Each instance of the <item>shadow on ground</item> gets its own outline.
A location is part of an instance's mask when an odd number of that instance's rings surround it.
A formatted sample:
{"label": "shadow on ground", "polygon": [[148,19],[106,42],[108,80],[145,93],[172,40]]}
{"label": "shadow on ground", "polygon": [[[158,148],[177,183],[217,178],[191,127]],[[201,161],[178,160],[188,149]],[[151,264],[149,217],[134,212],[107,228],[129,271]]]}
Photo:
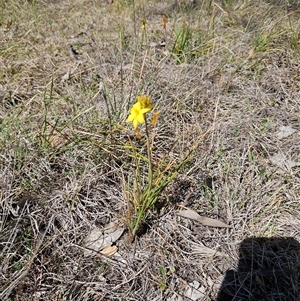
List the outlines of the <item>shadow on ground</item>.
{"label": "shadow on ground", "polygon": [[267,301],[276,300],[285,301],[300,300],[300,244],[295,239],[290,237],[286,238],[257,238],[254,237],[246,239],[241,243],[239,253],[239,261],[237,270],[228,270],[222,284],[216,301],[227,301],[231,300],[240,301],[248,300],[255,301]]}

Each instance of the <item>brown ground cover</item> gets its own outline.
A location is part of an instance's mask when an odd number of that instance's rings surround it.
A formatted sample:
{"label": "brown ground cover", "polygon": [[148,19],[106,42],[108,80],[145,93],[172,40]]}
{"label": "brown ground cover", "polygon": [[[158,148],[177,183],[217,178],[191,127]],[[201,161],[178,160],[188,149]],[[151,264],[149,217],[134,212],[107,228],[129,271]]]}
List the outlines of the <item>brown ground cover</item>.
{"label": "brown ground cover", "polygon": [[[300,232],[300,126],[299,25],[300,7],[298,1],[272,1],[250,0],[197,1],[119,0],[110,1],[82,0],[68,1],[0,0],[0,272],[0,300],[290,300],[300,300]],[[141,154],[146,154],[144,130],[141,126],[142,139],[138,139],[131,125],[125,121],[138,94],[148,94],[159,114],[153,151],[154,162],[164,157],[178,163],[202,136],[201,142],[176,177],[161,194],[155,207],[149,213],[143,230],[132,243],[127,227],[129,202],[125,183],[132,183],[136,170],[130,147],[134,145]],[[178,216],[183,207],[228,224],[230,228],[209,227],[191,219]],[[87,243],[92,233],[98,233],[98,240],[109,238],[115,253],[109,256],[91,249]],[[147,180],[143,168],[140,175],[144,184]]]}

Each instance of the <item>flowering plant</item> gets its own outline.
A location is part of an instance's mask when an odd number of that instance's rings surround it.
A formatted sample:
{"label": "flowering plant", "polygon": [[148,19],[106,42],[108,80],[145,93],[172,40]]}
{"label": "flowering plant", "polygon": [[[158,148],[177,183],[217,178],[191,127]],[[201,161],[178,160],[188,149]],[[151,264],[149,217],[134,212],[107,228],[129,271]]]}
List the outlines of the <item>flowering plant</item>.
{"label": "flowering plant", "polygon": [[[150,138],[150,132],[156,124],[158,119],[159,113],[155,111],[151,123],[153,127],[151,128],[147,121],[147,115],[153,108],[150,97],[143,95],[137,96],[137,101],[130,110],[130,113],[126,121],[133,123],[133,127],[140,139],[141,135],[138,129],[138,125],[145,125],[145,130],[147,149],[147,158],[133,147],[132,148],[136,166],[134,176],[133,187],[127,187],[126,192],[126,198],[128,206],[127,221],[129,229],[133,240],[149,216],[151,211],[161,195],[163,191],[174,178],[177,174],[179,170],[186,162],[190,160],[191,150],[184,159],[176,163],[176,160],[168,160],[168,156],[166,155],[157,163],[154,171],[153,168],[152,152],[155,135],[155,130]],[[144,177],[142,173],[142,164],[144,161],[148,165],[147,180],[145,184],[141,181]]]}

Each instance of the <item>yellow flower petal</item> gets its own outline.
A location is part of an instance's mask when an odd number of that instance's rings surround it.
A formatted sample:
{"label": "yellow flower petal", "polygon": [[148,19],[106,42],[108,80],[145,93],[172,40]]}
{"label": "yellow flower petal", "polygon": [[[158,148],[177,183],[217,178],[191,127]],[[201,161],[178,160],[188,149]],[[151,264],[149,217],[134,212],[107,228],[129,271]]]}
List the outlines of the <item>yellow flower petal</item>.
{"label": "yellow flower petal", "polygon": [[137,102],[133,105],[132,110],[138,110],[142,109],[141,103],[139,102]]}
{"label": "yellow flower petal", "polygon": [[126,122],[132,122],[134,118],[134,115],[131,114],[131,116],[130,114],[126,120]]}
{"label": "yellow flower petal", "polygon": [[136,130],[137,128],[139,123],[142,124],[146,121],[145,120],[144,114],[150,111],[152,108],[153,107],[150,100],[150,97],[145,96],[147,95],[137,96],[137,101],[132,107],[130,110],[130,115],[127,117],[126,122],[133,122],[133,126]]}
{"label": "yellow flower petal", "polygon": [[143,114],[139,114],[136,119],[137,119],[138,123],[143,124],[145,122],[144,115]]}
{"label": "yellow flower petal", "polygon": [[142,138],[141,134],[138,129],[137,127],[135,131],[136,131],[137,138],[140,139]]}
{"label": "yellow flower petal", "polygon": [[134,119],[133,122],[133,126],[136,130],[138,125],[138,120],[136,119]]}
{"label": "yellow flower petal", "polygon": [[142,109],[141,108],[140,113],[144,114],[150,111],[152,109],[148,108],[144,108],[146,109]]}

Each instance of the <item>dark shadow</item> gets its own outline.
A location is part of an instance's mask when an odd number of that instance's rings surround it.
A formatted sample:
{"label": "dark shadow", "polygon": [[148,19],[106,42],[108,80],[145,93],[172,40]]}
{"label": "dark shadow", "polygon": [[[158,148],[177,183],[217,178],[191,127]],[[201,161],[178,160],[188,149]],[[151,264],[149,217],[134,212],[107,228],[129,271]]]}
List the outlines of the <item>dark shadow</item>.
{"label": "dark shadow", "polygon": [[239,260],[237,270],[228,270],[222,284],[216,301],[274,301],[300,301],[300,244],[293,238],[252,238],[244,239],[240,246],[239,253]]}

